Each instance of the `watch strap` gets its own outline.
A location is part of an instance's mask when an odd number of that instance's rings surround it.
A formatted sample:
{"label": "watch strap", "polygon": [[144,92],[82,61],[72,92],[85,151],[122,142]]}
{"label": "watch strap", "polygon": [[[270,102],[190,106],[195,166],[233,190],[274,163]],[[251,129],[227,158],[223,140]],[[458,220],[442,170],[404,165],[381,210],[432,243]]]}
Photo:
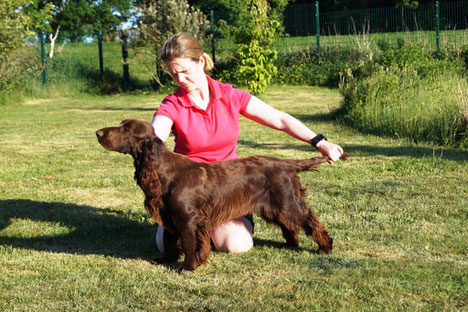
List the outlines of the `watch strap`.
{"label": "watch strap", "polygon": [[317,135],[313,138],[311,139],[310,143],[315,149],[317,145],[320,141],[324,140],[328,140],[327,139],[323,134],[319,134]]}

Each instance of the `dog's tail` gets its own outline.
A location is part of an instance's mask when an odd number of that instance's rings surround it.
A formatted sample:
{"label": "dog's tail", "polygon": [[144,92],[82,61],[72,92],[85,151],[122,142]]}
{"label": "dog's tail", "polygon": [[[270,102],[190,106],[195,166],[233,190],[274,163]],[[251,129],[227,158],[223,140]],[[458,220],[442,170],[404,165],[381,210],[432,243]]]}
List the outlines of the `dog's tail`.
{"label": "dog's tail", "polygon": [[[328,161],[329,157],[325,156],[320,156],[322,157],[316,157],[308,159],[300,160],[288,160],[288,162],[291,168],[297,172],[312,171],[316,171],[318,166],[323,163]],[[347,158],[351,155],[347,153],[343,153],[341,157],[339,158],[342,160],[347,160]]]}

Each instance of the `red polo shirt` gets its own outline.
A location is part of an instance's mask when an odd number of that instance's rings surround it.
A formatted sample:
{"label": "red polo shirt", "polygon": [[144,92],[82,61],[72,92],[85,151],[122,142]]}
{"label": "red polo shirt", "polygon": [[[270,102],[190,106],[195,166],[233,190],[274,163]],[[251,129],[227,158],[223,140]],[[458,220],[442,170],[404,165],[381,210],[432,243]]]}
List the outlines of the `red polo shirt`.
{"label": "red polo shirt", "polygon": [[252,95],[247,92],[233,88],[230,84],[225,84],[206,76],[207,78],[212,98],[206,110],[199,109],[191,100],[182,88],[178,88],[175,93],[168,96],[163,100],[155,115],[165,116],[169,118],[173,121],[172,131],[175,137],[175,145],[174,152],[182,154],[187,156],[194,161],[207,162],[207,163],[238,158],[236,150],[237,143],[239,136],[239,114],[243,114],[250,100]]}

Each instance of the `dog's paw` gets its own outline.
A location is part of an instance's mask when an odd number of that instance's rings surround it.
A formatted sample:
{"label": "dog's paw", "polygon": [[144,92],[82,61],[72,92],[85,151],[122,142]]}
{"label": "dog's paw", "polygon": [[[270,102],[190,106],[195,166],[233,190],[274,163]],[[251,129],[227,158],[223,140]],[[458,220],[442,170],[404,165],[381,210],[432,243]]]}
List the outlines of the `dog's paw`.
{"label": "dog's paw", "polygon": [[154,259],[149,262],[153,265],[161,265],[167,262],[166,258],[158,257]]}
{"label": "dog's paw", "polygon": [[332,248],[323,248],[321,247],[317,249],[316,253],[319,254],[331,254],[332,252]]}

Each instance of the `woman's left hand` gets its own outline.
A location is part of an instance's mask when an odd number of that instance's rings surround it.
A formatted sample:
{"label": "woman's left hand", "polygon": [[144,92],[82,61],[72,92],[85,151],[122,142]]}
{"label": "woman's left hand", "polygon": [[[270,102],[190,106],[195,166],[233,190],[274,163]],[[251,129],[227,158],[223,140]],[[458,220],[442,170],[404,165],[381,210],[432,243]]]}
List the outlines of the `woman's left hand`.
{"label": "woman's left hand", "polygon": [[338,145],[327,141],[325,140],[321,140],[316,146],[316,147],[321,154],[330,157],[328,161],[331,165],[340,158],[343,153],[343,149]]}

